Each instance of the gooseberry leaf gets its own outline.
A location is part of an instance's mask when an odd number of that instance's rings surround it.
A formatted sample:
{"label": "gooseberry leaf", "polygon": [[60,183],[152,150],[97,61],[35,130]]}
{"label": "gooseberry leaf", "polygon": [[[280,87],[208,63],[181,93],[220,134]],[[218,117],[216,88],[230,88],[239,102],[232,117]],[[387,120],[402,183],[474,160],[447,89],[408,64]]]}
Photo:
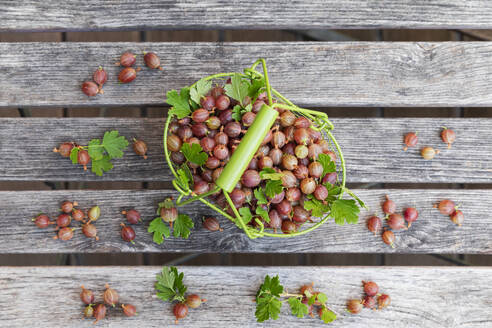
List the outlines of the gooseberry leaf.
{"label": "gooseberry leaf", "polygon": [[276,195],[281,193],[283,189],[282,182],[279,180],[268,180],[265,186],[265,193],[268,197],[272,198]]}
{"label": "gooseberry leaf", "polygon": [[153,241],[158,244],[162,244],[163,240],[164,242],[164,237],[169,238],[170,236],[170,230],[168,225],[163,221],[161,217],[156,217],[158,218],[153,219],[150,224],[148,228],[148,232],[153,234]]}
{"label": "gooseberry leaf", "polygon": [[190,115],[191,111],[189,102],[190,98],[190,89],[187,87],[184,88],[183,87],[178,95],[178,90],[171,90],[167,92],[166,97],[167,97],[166,102],[173,107],[169,111],[169,115],[176,115],[179,120]]}
{"label": "gooseberry leaf", "polygon": [[257,201],[257,204],[260,205],[264,204],[268,204],[268,202],[265,196],[264,190],[261,188],[258,188],[254,189],[254,195]]}
{"label": "gooseberry leaf", "polygon": [[198,144],[194,143],[190,145],[189,143],[184,143],[180,149],[183,154],[188,161],[200,166],[204,164],[207,160],[208,159],[208,155],[204,152],[202,151],[202,147]]}
{"label": "gooseberry leaf", "polygon": [[309,313],[309,310],[307,305],[302,303],[299,297],[290,297],[288,300],[292,314],[298,317],[298,318],[302,318]]}
{"label": "gooseberry leaf", "polygon": [[336,172],[336,166],[335,162],[333,162],[330,156],[322,153],[318,155],[318,162],[320,162],[321,163],[323,167],[323,171],[322,176],[323,177],[328,173]]}
{"label": "gooseberry leaf", "polygon": [[230,84],[226,84],[224,88],[226,91],[226,95],[238,101],[241,105],[242,107],[244,99],[248,94],[249,87],[250,83],[247,81],[242,79],[241,75],[237,74],[233,74],[231,77],[231,82]]}
{"label": "gooseberry leaf", "polygon": [[173,226],[173,235],[176,237],[180,237],[186,239],[188,238],[191,233],[191,229],[195,226],[193,222],[189,216],[184,214],[179,214],[177,219],[174,221]]}
{"label": "gooseberry leaf", "polygon": [[195,85],[194,87],[190,89],[190,97],[195,103],[200,104],[200,101],[202,97],[206,95],[211,88],[212,83],[209,81],[202,79],[200,79]]}
{"label": "gooseberry leaf", "polygon": [[123,151],[129,144],[127,140],[124,136],[120,136],[118,130],[113,130],[111,131],[106,131],[103,137],[102,143],[101,144],[104,148],[110,158],[121,158],[123,155]]}
{"label": "gooseberry leaf", "polygon": [[337,199],[332,203],[330,216],[334,218],[337,224],[342,225],[346,222],[350,224],[354,224],[358,222],[358,215],[360,211],[359,207],[357,205],[355,200]]}
{"label": "gooseberry leaf", "polygon": [[92,160],[91,168],[92,172],[99,176],[102,176],[104,172],[106,172],[112,169],[113,167],[110,156],[106,155],[104,155],[104,156],[96,160]]}

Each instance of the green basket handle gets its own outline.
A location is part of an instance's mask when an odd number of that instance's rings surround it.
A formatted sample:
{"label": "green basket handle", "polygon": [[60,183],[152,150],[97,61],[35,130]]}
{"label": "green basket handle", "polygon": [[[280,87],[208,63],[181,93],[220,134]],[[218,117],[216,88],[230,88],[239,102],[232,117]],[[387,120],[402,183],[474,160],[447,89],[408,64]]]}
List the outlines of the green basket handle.
{"label": "green basket handle", "polygon": [[228,192],[232,192],[238,182],[254,156],[255,155],[268,132],[274,123],[279,114],[275,109],[265,104],[262,107],[258,113],[253,123],[248,129],[246,133],[230,158],[229,162],[225,166],[220,176],[215,183],[224,190]]}

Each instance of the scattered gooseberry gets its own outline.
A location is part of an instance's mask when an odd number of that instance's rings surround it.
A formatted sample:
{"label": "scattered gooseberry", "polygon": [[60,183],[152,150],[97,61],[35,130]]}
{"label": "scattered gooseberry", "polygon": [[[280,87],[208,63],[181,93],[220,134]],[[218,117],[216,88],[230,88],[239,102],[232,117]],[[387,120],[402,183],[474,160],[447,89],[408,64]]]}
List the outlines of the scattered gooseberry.
{"label": "scattered gooseberry", "polygon": [[464,220],[464,215],[462,211],[458,210],[455,210],[450,216],[451,221],[459,226],[460,226],[463,224]]}
{"label": "scattered gooseberry", "polygon": [[404,150],[405,152],[408,148],[409,147],[414,147],[417,145],[418,141],[417,133],[411,132],[410,132],[405,135],[404,140],[405,145]]}
{"label": "scattered gooseberry", "polygon": [[133,145],[133,149],[136,154],[141,156],[145,159],[147,159],[147,145],[143,140],[135,139],[134,137],[133,141],[134,141]]}
{"label": "scattered gooseberry", "polygon": [[115,307],[116,303],[118,303],[119,299],[119,295],[118,294],[114,289],[110,288],[109,284],[106,284],[105,286],[106,290],[104,291],[103,296],[104,303],[110,306]]}
{"label": "scattered gooseberry", "polygon": [[443,142],[447,143],[447,147],[450,148],[451,148],[451,144],[456,140],[456,134],[453,130],[446,128],[444,128],[441,132],[441,137],[443,141]]}
{"label": "scattered gooseberry", "polygon": [[208,230],[211,231],[223,231],[223,229],[221,228],[219,223],[217,219],[213,217],[208,217],[203,219],[203,227]]}
{"label": "scattered gooseberry", "polygon": [[118,66],[130,67],[134,65],[136,61],[136,55],[130,52],[124,52],[120,57],[120,61],[115,64]]}
{"label": "scattered gooseberry", "polygon": [[429,147],[425,147],[421,149],[421,156],[426,160],[432,160],[435,156],[435,155],[439,153],[439,151],[434,149],[435,148]]}
{"label": "scattered gooseberry", "polygon": [[136,307],[130,304],[122,304],[121,306],[123,310],[123,313],[128,317],[132,317],[136,315],[137,314],[136,309]]}
{"label": "scattered gooseberry", "polygon": [[151,52],[147,52],[149,53],[144,52],[144,61],[147,66],[152,69],[156,69],[163,70],[163,69],[160,64],[160,60],[158,56],[155,53]]}
{"label": "scattered gooseberry", "polygon": [[186,317],[188,313],[188,307],[186,304],[182,303],[176,303],[173,309],[173,314],[174,314],[176,319],[175,322],[178,323],[178,320]]}

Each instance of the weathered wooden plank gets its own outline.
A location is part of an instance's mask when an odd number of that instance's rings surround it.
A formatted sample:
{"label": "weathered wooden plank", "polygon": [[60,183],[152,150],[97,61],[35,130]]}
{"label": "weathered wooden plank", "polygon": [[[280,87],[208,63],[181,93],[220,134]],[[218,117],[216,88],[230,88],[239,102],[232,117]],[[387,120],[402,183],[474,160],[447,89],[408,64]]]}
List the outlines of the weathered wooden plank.
{"label": "weathered wooden plank", "polygon": [[[268,59],[272,85],[297,104],[308,106],[430,106],[467,107],[492,105],[492,96],[489,91],[492,80],[489,69],[492,65],[492,43],[461,42],[429,43],[378,43],[370,42],[288,43],[12,43],[0,44],[0,57],[2,78],[0,82],[0,107],[11,106],[108,106],[163,105],[166,91],[187,85],[204,76],[215,73],[241,70],[261,56]],[[123,85],[117,83],[118,68],[112,64],[128,49],[140,55],[144,51],[154,50],[161,57],[164,71],[144,69],[131,84]],[[91,78],[93,71],[100,65],[104,66],[109,75],[109,81],[105,85],[105,94],[90,99],[79,90],[83,81]],[[138,57],[138,65],[142,66],[142,56]]]}
{"label": "weathered wooden plank", "polygon": [[289,2],[274,0],[267,3],[259,1],[236,1],[232,3],[224,0],[190,1],[140,1],[136,3],[125,1],[99,1],[91,0],[82,2],[30,1],[13,2],[3,0],[0,4],[3,10],[0,18],[0,31],[63,31],[82,30],[86,31],[132,29],[234,29],[239,28],[250,29],[295,28],[299,29],[314,28],[453,28],[492,28],[492,5],[486,0],[469,0],[464,2],[457,0],[405,1],[381,1],[374,3],[361,0],[341,1],[336,0],[300,2]]}
{"label": "weathered wooden plank", "polygon": [[[163,154],[162,139],[164,119],[110,118],[31,118],[27,119],[15,118],[2,118],[0,122],[0,180],[101,181],[169,181],[171,174],[167,168]],[[397,182],[492,183],[492,145],[491,141],[492,119],[422,118],[416,119],[338,118],[333,120],[336,127],[334,133],[342,148],[346,159],[348,182]],[[129,147],[123,158],[114,160],[114,169],[100,177],[90,172],[84,172],[81,167],[72,165],[70,161],[51,151],[54,146],[66,141],[76,141],[81,144],[87,144],[88,140],[102,136],[104,132],[111,129],[117,129],[129,139],[136,136],[146,141],[149,146],[149,158],[145,160],[135,155]],[[410,131],[418,131],[421,147],[429,145],[443,150],[433,161],[422,160],[417,148],[402,152],[404,134]],[[452,148],[448,150],[438,135],[443,125],[455,130],[458,137]]]}
{"label": "weathered wooden plank", "polygon": [[[204,216],[218,216],[213,210],[198,202],[186,206],[180,211],[189,215],[196,223],[189,240],[171,238],[160,245],[153,243],[147,228],[150,222],[156,215],[157,203],[170,196],[177,197],[177,192],[169,190],[83,190],[0,192],[0,215],[2,222],[0,253],[58,253],[77,252],[81,253],[128,252],[212,252],[227,253],[231,252],[252,253],[264,252],[275,253],[469,253],[492,254],[492,217],[482,214],[492,206],[492,190],[423,190],[419,189],[401,190],[367,190],[357,189],[356,193],[368,204],[369,210],[362,211],[358,225],[337,226],[334,222],[327,223],[315,231],[303,236],[289,239],[277,238],[250,239],[224,217],[219,218],[224,232],[210,232],[202,227],[201,221]],[[86,209],[96,204],[101,207],[102,215],[96,223],[100,237],[99,241],[88,239],[78,230],[71,241],[63,242],[51,239],[55,234],[52,228],[40,230],[31,222],[31,218],[42,211],[55,218],[59,213],[59,205],[65,200],[78,201],[82,209]],[[387,193],[397,204],[400,212],[407,206],[416,206],[420,213],[418,221],[407,231],[396,232],[397,241],[394,249],[384,244],[379,236],[375,236],[366,229],[366,219],[375,213],[382,215],[380,205]],[[125,221],[120,211],[134,207],[141,212],[145,224],[135,226],[137,237],[134,245],[122,241],[119,234],[121,222]],[[463,227],[455,226],[448,217],[440,214],[432,205],[447,197],[460,204],[466,218]]]}
{"label": "weathered wooden plank", "polygon": [[[490,327],[492,323],[492,314],[490,306],[492,268],[471,267],[464,268],[448,267],[179,267],[185,276],[184,281],[190,291],[208,299],[200,308],[191,310],[185,319],[180,320],[180,324],[189,327],[299,327],[321,327],[319,317],[299,319],[289,314],[288,305],[284,304],[279,320],[256,323],[254,297],[265,275],[279,275],[281,283],[292,293],[301,285],[315,281],[315,288],[327,293],[329,306],[340,315],[330,327],[463,327]],[[154,295],[155,276],[161,271],[159,267],[4,267],[0,271],[0,303],[2,307],[2,319],[12,328],[29,326],[35,321],[39,326],[60,327],[93,327],[92,320],[83,320],[82,315],[83,305],[79,298],[80,284],[95,291],[99,301],[106,281],[120,293],[121,300],[135,305],[138,310],[138,317],[125,318],[120,311],[111,310],[108,318],[99,323],[107,327],[160,327],[174,323],[171,304],[163,302]],[[392,299],[391,306],[381,311],[364,310],[358,315],[353,315],[344,310],[348,299],[362,297],[361,281],[370,279],[377,282],[383,292],[388,293]]]}

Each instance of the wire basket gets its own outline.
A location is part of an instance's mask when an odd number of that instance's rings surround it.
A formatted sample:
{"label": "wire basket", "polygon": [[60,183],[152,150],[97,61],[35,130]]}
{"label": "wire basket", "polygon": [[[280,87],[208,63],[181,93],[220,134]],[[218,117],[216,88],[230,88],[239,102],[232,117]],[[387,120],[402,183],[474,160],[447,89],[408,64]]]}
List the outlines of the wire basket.
{"label": "wire basket", "polygon": [[[247,225],[234,205],[229,195],[233,190],[261,145],[266,135],[273,125],[279,114],[276,108],[290,111],[299,116],[303,116],[315,123],[310,128],[320,132],[325,140],[329,141],[333,152],[337,153],[337,184],[344,191],[355,197],[345,186],[346,174],[344,157],[339,145],[331,132],[334,128],[326,113],[298,107],[277,91],[270,86],[265,59],[258,59],[250,68],[246,68],[243,73],[230,72],[211,75],[200,80],[209,81],[228,78],[236,74],[246,79],[264,79],[268,100],[268,104],[264,105],[257,114],[254,121],[243,137],[224,168],[220,176],[215,182],[216,187],[205,193],[196,196],[189,186],[180,182],[180,178],[177,173],[178,169],[171,159],[167,144],[167,139],[170,123],[176,118],[172,113],[168,116],[164,130],[164,147],[166,160],[175,178],[172,182],[174,187],[180,194],[176,201],[176,206],[182,206],[195,201],[200,201],[225,217],[234,223],[245,232],[248,237],[252,239],[265,236],[270,237],[288,238],[305,234],[318,228],[330,218],[330,212],[325,213],[323,217],[311,222],[304,223],[301,230],[288,234],[266,231],[265,224],[257,217],[253,219],[257,226]],[[228,213],[215,204],[209,201],[208,196],[222,192],[234,215]],[[261,63],[263,70],[263,74],[255,69]],[[337,198],[341,199],[343,191]],[[194,87],[199,81],[189,87]],[[188,196],[192,197],[183,199]]]}

